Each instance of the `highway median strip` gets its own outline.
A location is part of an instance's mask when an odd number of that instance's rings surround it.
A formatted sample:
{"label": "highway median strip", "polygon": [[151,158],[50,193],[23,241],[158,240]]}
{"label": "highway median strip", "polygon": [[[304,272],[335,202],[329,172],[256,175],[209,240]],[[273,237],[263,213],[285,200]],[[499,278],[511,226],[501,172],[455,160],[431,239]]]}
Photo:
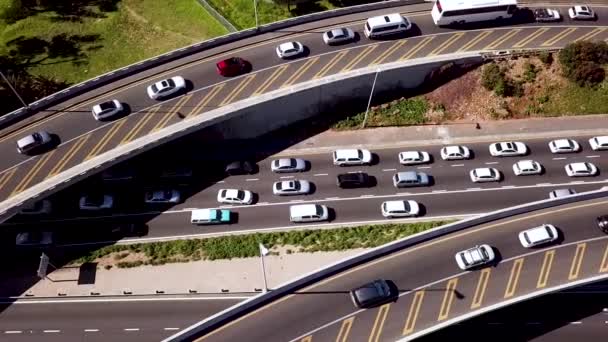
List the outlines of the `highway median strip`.
{"label": "highway median strip", "polygon": [[262,233],[216,237],[203,239],[179,240],[175,241],[105,246],[71,262],[74,266],[89,262],[95,262],[108,269],[115,266],[119,268],[128,268],[146,265],[162,265],[168,263],[179,263],[203,260],[213,260],[254,257],[259,256],[259,243],[263,244],[270,249],[272,254],[278,255],[279,248],[287,254],[298,253],[311,253],[321,251],[338,251],[351,249],[376,247],[407,236],[422,232],[454,221],[433,221],[402,224],[367,225],[335,229],[299,230],[282,232]]}

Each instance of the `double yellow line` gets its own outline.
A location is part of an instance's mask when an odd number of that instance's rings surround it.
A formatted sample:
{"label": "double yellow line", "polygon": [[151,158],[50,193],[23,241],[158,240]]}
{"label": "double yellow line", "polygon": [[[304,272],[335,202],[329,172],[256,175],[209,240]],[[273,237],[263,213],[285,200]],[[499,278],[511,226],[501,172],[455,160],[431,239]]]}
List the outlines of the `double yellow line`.
{"label": "double yellow line", "polygon": [[578,278],[580,271],[581,266],[586,248],[586,243],[580,243],[582,244],[577,244],[574,257],[573,258],[570,269],[568,277],[568,280],[574,280]]}
{"label": "double yellow line", "polygon": [[480,275],[476,289],[472,300],[471,309],[474,309],[480,307],[483,301],[491,270],[488,268],[484,268],[486,269],[481,270]]}
{"label": "double yellow line", "polygon": [[157,107],[153,107],[146,115],[148,116],[145,118],[141,118],[137,123],[133,129],[125,135],[125,137],[121,140],[120,145],[121,145],[130,141],[138,134],[145,125],[148,121],[149,122],[154,115],[160,108],[160,106],[155,106]]}
{"label": "double yellow line", "polygon": [[599,34],[606,30],[605,26],[604,28],[596,28],[593,30],[585,34],[580,37],[579,37],[574,41],[577,42],[583,40],[589,40]]}
{"label": "double yellow line", "polygon": [[489,31],[484,31],[477,35],[476,37],[465,44],[459,49],[456,51],[461,52],[466,51],[470,49],[476,44],[483,39],[494,32],[494,30],[487,30]]}
{"label": "double yellow line", "polygon": [[8,171],[7,171],[0,176],[0,188],[3,188],[10,179],[15,173],[17,171],[17,167],[16,167],[12,169]]}
{"label": "double yellow line", "polygon": [[328,64],[327,64],[313,76],[313,79],[317,79],[322,77],[326,75],[331,68],[349,52],[348,50],[344,50],[339,52],[332,58]]}
{"label": "double yellow line", "polygon": [[85,158],[85,161],[90,159],[96,156],[111,140],[114,136],[126,122],[126,118],[121,120],[117,123],[112,126],[112,127],[103,137],[93,148]]}
{"label": "double yellow line", "polygon": [[238,84],[236,88],[235,87],[229,95],[220,103],[220,107],[228,104],[232,102],[244,89],[256,76],[256,74],[251,74],[253,75],[247,75],[245,79]]}
{"label": "double yellow line", "polygon": [[434,38],[434,36],[432,37],[426,37],[419,42],[413,49],[405,53],[399,60],[406,60],[411,58],[412,57],[419,51],[424,47],[430,43]]}
{"label": "double yellow line", "polygon": [[413,300],[410,306],[408,314],[402,335],[406,335],[412,333],[414,330],[417,319],[425,293],[423,289],[415,293]]}
{"label": "double yellow line", "polygon": [[204,107],[222,90],[225,85],[225,83],[221,84],[213,87],[201,100],[192,110],[187,116],[188,117],[196,116],[196,115],[200,114],[199,111]]}
{"label": "double yellow line", "polygon": [[455,295],[457,283],[458,283],[458,278],[453,278],[448,281],[445,291],[439,314],[437,320],[440,321],[444,320],[448,318],[451,306]]}
{"label": "double yellow line", "polygon": [[503,36],[495,40],[483,48],[486,49],[494,49],[498,47],[498,46],[522,31],[522,29],[514,29],[509,32]]}
{"label": "double yellow line", "polygon": [[555,255],[555,250],[551,250],[546,252],[545,252],[539,276],[537,283],[537,288],[544,288],[547,284],[549,277],[552,265]]}
{"label": "double yellow line", "polygon": [[289,65],[285,64],[283,64],[278,67],[271,75],[267,80],[254,91],[252,95],[255,96],[260,95],[265,92],[270,85],[286,70],[288,69]]}
{"label": "double yellow line", "polygon": [[435,56],[441,53],[446,49],[452,45],[463,36],[464,36],[464,32],[459,32],[451,35],[446,41],[442,43],[428,54],[427,56]]}
{"label": "double yellow line", "polygon": [[565,30],[564,30],[552,38],[548,40],[541,44],[543,47],[555,45],[558,41],[569,35],[577,30],[577,28],[572,28],[572,27]]}
{"label": "double yellow line", "polygon": [[293,74],[281,85],[281,88],[292,85],[303,74],[314,64],[319,60],[319,57],[315,57],[308,60]]}
{"label": "double yellow line", "polygon": [[514,261],[508,281],[506,289],[504,294],[504,298],[508,298],[513,296],[516,290],[521,271],[524,262],[524,258],[519,258]]}
{"label": "double yellow line", "polygon": [[193,94],[189,94],[180,98],[171,108],[165,115],[162,119],[158,121],[151,131],[152,132],[156,131],[165,127],[165,126],[168,122],[173,116],[175,114],[180,110],[187,101],[189,101]]}
{"label": "double yellow line", "polygon": [[29,184],[32,180],[40,171],[48,161],[54,154],[56,150],[53,150],[43,156],[36,162],[32,168],[26,175],[19,183],[13,191],[9,197],[17,194],[21,192],[28,187]]}
{"label": "double yellow line", "polygon": [[355,317],[351,317],[349,318],[344,320],[342,323],[336,339],[336,342],[347,342],[349,334],[353,324]]}
{"label": "double yellow line", "polygon": [[372,52],[378,46],[375,44],[373,45],[369,45],[345,66],[343,67],[341,71],[348,71],[354,68],[356,64],[360,62],[364,58]]}
{"label": "double yellow line", "polygon": [[[608,270],[608,244],[607,244],[598,272],[601,273],[607,272]],[[0,185],[0,189],[2,187],[1,183]]]}
{"label": "double yellow line", "polygon": [[550,29],[546,28],[539,28],[533,33],[527,36],[527,37],[512,45],[512,47],[517,48],[521,48],[523,47]]}
{"label": "double yellow line", "polygon": [[54,168],[49,172],[47,179],[59,173],[63,168],[73,157],[82,147],[90,137],[92,134],[88,134],[82,137],[77,140],[63,157],[60,162],[56,164]]}
{"label": "double yellow line", "polygon": [[373,325],[368,342],[378,342],[380,339],[384,324],[389,312],[391,303],[385,304],[380,307]]}
{"label": "double yellow line", "polygon": [[402,40],[395,43],[388,49],[381,54],[369,64],[370,66],[377,65],[383,63],[385,59],[395,51],[402,47],[405,43],[406,44],[407,40]]}

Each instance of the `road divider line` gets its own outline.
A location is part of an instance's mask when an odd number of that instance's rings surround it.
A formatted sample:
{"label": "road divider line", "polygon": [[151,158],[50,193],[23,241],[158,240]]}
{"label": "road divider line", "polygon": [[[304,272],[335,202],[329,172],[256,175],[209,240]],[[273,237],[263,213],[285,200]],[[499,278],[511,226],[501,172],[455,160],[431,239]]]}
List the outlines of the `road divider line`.
{"label": "road divider line", "polygon": [[578,278],[580,271],[581,265],[583,260],[586,247],[586,243],[579,243],[581,244],[577,244],[574,256],[571,265],[568,277],[568,280],[574,280]]}
{"label": "road divider line", "polygon": [[333,66],[346,55],[349,51],[350,50],[345,50],[341,51],[332,58],[329,63],[324,66],[319,72],[313,76],[313,79],[316,79],[324,77]]}
{"label": "road divider line", "polygon": [[22,191],[27,188],[31,181],[40,171],[57,150],[54,150],[46,154],[36,162],[32,168],[25,176],[12,192],[10,197]]}
{"label": "road divider line", "polygon": [[125,328],[122,330],[127,331],[138,331],[141,329],[137,328]]}
{"label": "road divider line", "polygon": [[285,87],[290,86],[296,82],[306,71],[320,59],[320,57],[315,57],[308,60],[295,72],[280,86],[280,88],[284,88]]}
{"label": "road divider line", "polygon": [[564,30],[550,39],[541,44],[542,47],[546,47],[554,45],[560,40],[564,38],[577,30],[577,28],[573,27],[571,27]]}
{"label": "road divider line", "polygon": [[193,94],[187,94],[189,95],[182,96],[171,108],[164,116],[161,115],[162,117],[153,128],[151,132],[157,131],[165,127],[168,122],[170,121],[174,114],[179,114],[179,110],[183,107],[185,103],[189,101]]}
{"label": "road divider line", "polygon": [[464,166],[464,164],[452,164],[451,167],[460,167]]}
{"label": "road divider line", "polygon": [[180,330],[179,329],[181,328],[173,327],[165,327],[167,328],[163,328],[163,330],[170,331]]}
{"label": "road divider line", "polygon": [[245,77],[228,95],[219,105],[220,107],[232,103],[235,98],[243,91],[256,76],[258,74],[252,74]]}
{"label": "road divider line", "polygon": [[484,164],[489,165],[494,165],[499,163],[497,162],[487,162]]}
{"label": "road divider line", "polygon": [[407,52],[399,58],[400,61],[407,60],[414,56],[414,55],[424,47],[430,43],[434,38],[434,36],[428,37],[428,36],[423,39],[417,44],[415,45],[413,49]]}
{"label": "road divider line", "polygon": [[429,169],[433,167],[430,166],[421,166],[417,167],[417,169]]}
{"label": "road divider line", "polygon": [[84,332],[99,332],[99,329],[84,329]]}
{"label": "road divider line", "polygon": [[380,55],[369,64],[369,66],[374,66],[383,63],[386,58],[394,52],[400,48],[407,43],[407,40],[402,40],[395,43],[388,49]]}
{"label": "road divider line", "polygon": [[153,107],[145,116],[145,118],[142,117],[133,128],[132,130],[125,135],[119,144],[120,145],[121,145],[130,141],[141,131],[142,127],[144,127],[158,111],[160,109],[160,105]]}
{"label": "road divider line", "polygon": [[555,254],[555,250],[550,250],[545,252],[536,288],[544,288],[547,284]]}
{"label": "road divider line", "polygon": [[568,158],[564,157],[554,157],[556,158],[552,158],[552,160],[565,160]]}
{"label": "road divider line", "polygon": [[259,178],[249,178],[245,180],[249,182],[250,181],[259,181]]}
{"label": "road divider line", "polygon": [[23,332],[19,330],[9,330],[4,332],[6,334],[20,334]]}
{"label": "road divider line", "polygon": [[[608,271],[608,244],[607,244],[604,252],[598,273],[603,273]],[[604,311],[608,311],[607,309],[604,309]]]}
{"label": "road divider line", "polygon": [[61,330],[43,330],[44,333],[57,333],[61,332]]}
{"label": "road divider line", "polygon": [[0,178],[0,188],[4,188],[4,187],[9,180],[10,180],[17,170],[17,168],[13,168],[13,169],[4,172]]}
{"label": "road divider line", "polygon": [[321,173],[317,174],[312,175],[314,176],[328,176],[328,174],[326,173]]}
{"label": "road divider line", "polygon": [[606,28],[595,28],[595,29],[581,36],[574,40],[574,42],[576,42],[584,40],[589,40],[599,34],[606,30]]}
{"label": "road divider line", "polygon": [[503,298],[509,298],[513,296],[516,291],[517,286],[521,271],[523,267],[524,258],[521,258],[514,260],[509,277],[506,289]]}
{"label": "road divider line", "polygon": [[482,48],[481,50],[489,50],[496,49],[499,45],[503,43],[517,34],[523,30],[521,29],[514,29],[509,31],[507,34],[503,35],[489,44]]}
{"label": "road divider line", "polygon": [[488,31],[484,31],[479,34],[474,38],[457,50],[457,52],[464,52],[471,48],[472,47],[480,41],[489,35],[494,32],[494,30],[490,30]]}
{"label": "road divider line", "polygon": [[252,96],[258,96],[264,93],[269,86],[286,70],[287,70],[289,66],[288,64],[284,64],[282,65],[281,65],[272,73],[268,79],[253,92]]}
{"label": "road divider line", "polygon": [[206,107],[209,102],[224,88],[225,84],[226,83],[221,84],[213,87],[200,101],[186,116],[186,118],[194,117],[195,116],[200,114],[199,112],[202,108]]}
{"label": "road divider line", "polygon": [[421,306],[424,296],[425,290],[420,290],[415,292],[414,297],[410,306],[408,314],[402,335],[407,335],[414,331],[416,322]]}
{"label": "road divider line", "polygon": [[118,130],[126,123],[127,119],[122,119],[122,120],[114,124],[110,129],[85,157],[85,161],[90,159],[97,155],[111,140]]}
{"label": "road divider line", "polygon": [[51,170],[46,178],[47,179],[59,173],[63,168],[73,157],[82,147],[90,137],[90,134],[82,137],[72,146],[66,154],[56,166]]}
{"label": "road divider line", "polygon": [[345,66],[341,69],[341,72],[344,72],[352,70],[357,64],[373,51],[377,48],[378,44],[373,44],[375,45],[369,45],[367,46]]}
{"label": "road divider line", "polygon": [[437,321],[442,321],[448,318],[452,303],[456,292],[456,288],[458,281],[458,276],[449,280],[446,286],[445,292],[443,298]]}
{"label": "road divider line", "polygon": [[586,156],[586,158],[598,158],[601,156],[599,155],[592,155],[590,156]]}
{"label": "road divider line", "polygon": [[480,273],[479,279],[477,285],[473,298],[471,306],[471,310],[480,307],[482,304],[486,289],[491,271],[492,270],[488,268],[484,268]]}
{"label": "road divider line", "polygon": [[336,342],[347,342],[350,331],[354,321],[355,317],[354,316],[347,319],[343,320],[339,330],[336,338]]}
{"label": "road divider line", "polygon": [[518,42],[512,45],[512,47],[517,48],[521,48],[523,47],[541,35],[549,30],[548,28],[540,28],[535,31],[524,38]]}
{"label": "road divider line", "polygon": [[393,168],[391,169],[382,169],[383,172],[386,172],[395,171],[397,170]]}
{"label": "road divider line", "polygon": [[328,197],[324,199],[328,200],[336,200],[341,198],[339,197]]}
{"label": "road divider line", "polygon": [[441,43],[440,45],[430,52],[427,56],[435,56],[441,54],[445,50],[451,46],[465,34],[464,32],[458,32],[450,35],[450,36],[446,41]]}
{"label": "road divider line", "polygon": [[380,338],[383,328],[384,324],[389,312],[391,304],[389,303],[383,305],[379,308],[369,337],[368,342],[379,342]]}

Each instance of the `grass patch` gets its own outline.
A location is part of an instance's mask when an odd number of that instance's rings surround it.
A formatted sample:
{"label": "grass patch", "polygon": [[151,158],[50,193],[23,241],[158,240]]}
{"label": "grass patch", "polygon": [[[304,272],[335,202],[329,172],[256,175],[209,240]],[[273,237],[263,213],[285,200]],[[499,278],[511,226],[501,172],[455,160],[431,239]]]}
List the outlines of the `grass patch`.
{"label": "grass patch", "polygon": [[603,114],[608,113],[608,80],[605,79],[602,83],[594,87],[581,87],[574,83],[570,83],[565,87],[561,89],[554,89],[552,94],[543,95],[551,100],[543,104],[543,112],[545,116],[577,115],[594,114]]}
{"label": "grass patch", "polygon": [[[366,125],[367,128],[372,127],[399,126],[418,125],[426,122],[426,113],[429,109],[429,105],[426,99],[422,97],[407,99],[402,98],[380,106],[370,108]],[[333,129],[342,130],[356,129],[361,128],[365,115],[365,111],[339,121],[333,125]]]}
{"label": "grass patch", "polygon": [[[97,260],[112,255],[120,255],[113,258],[118,268],[126,268],[144,265],[159,265],[167,263],[186,262],[204,259],[209,260],[254,257],[259,255],[258,244],[262,243],[268,248],[288,246],[300,252],[337,251],[359,248],[367,248],[376,247],[401,238],[427,230],[454,221],[436,221],[405,224],[393,224],[371,225],[325,230],[299,230],[280,232],[227,236],[204,239],[182,240],[166,242],[106,246],[74,261],[74,265]],[[140,260],[132,261],[120,261],[132,253],[141,256]],[[286,253],[290,254],[291,249]]]}
{"label": "grass patch", "polygon": [[[328,0],[320,1],[313,1],[296,5],[291,4],[290,11],[287,7],[287,1],[279,1],[257,0],[257,8],[259,25],[270,23],[301,15],[337,8]],[[207,0],[213,7],[238,29],[245,29],[255,27],[255,17],[253,0]]]}
{"label": "grass patch", "polygon": [[[77,20],[67,20],[51,9],[42,9],[14,22],[0,20],[1,35],[0,54],[7,54],[9,49],[17,49],[23,60],[36,61],[27,68],[32,75],[41,75],[73,83],[77,83],[104,73],[171,50],[227,33],[225,29],[194,0],[169,0],[165,1],[147,0],[124,0],[117,3],[116,10],[105,11],[91,5],[86,8],[96,15],[88,16],[79,16]],[[49,43],[58,38],[63,36],[68,43],[63,46],[55,47],[51,54],[50,48],[39,50],[11,45],[7,43],[18,38],[31,40],[38,39]],[[13,0],[0,0],[0,11],[8,9]]]}

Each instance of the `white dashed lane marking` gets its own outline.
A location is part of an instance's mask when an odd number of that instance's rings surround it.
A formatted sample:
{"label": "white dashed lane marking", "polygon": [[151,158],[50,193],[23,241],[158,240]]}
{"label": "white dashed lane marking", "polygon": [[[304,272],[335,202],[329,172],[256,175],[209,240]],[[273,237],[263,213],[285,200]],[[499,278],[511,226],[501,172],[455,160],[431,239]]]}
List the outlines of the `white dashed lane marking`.
{"label": "white dashed lane marking", "polygon": [[419,166],[421,167],[417,167],[417,169],[429,169],[432,167],[430,166]]}
{"label": "white dashed lane marking", "polygon": [[294,178],[294,176],[281,176],[280,179],[287,179]]}
{"label": "white dashed lane marking", "polygon": [[43,330],[44,333],[57,333],[61,332],[61,330]]}
{"label": "white dashed lane marking", "polygon": [[455,167],[460,167],[465,165],[463,164],[453,164],[450,166]]}
{"label": "white dashed lane marking", "polygon": [[138,331],[141,329],[137,328],[125,328],[124,331]]}
{"label": "white dashed lane marking", "polygon": [[22,332],[23,331],[12,330],[10,330],[8,331],[3,332],[6,334],[21,334]]}
{"label": "white dashed lane marking", "polygon": [[246,181],[257,181],[260,179],[258,178],[250,178],[246,179]]}
{"label": "white dashed lane marking", "polygon": [[393,168],[391,169],[385,169],[381,170],[384,172],[388,172],[395,171],[397,170]]}
{"label": "white dashed lane marking", "polygon": [[586,158],[598,158],[601,156],[599,155],[592,155],[590,156],[586,156]]}
{"label": "white dashed lane marking", "polygon": [[497,162],[487,162],[484,164],[489,165],[494,165],[499,163]]}
{"label": "white dashed lane marking", "polygon": [[557,158],[552,158],[552,160],[564,160],[568,158],[565,157],[555,157]]}
{"label": "white dashed lane marking", "polygon": [[169,328],[164,328],[164,330],[171,331],[175,330],[179,330],[181,328],[171,327],[167,327]]}
{"label": "white dashed lane marking", "polygon": [[326,200],[336,200],[340,198],[338,197],[330,197],[326,198]]}
{"label": "white dashed lane marking", "polygon": [[317,174],[312,175],[314,176],[326,176],[329,174],[325,173],[321,173]]}
{"label": "white dashed lane marking", "polygon": [[84,329],[85,332],[99,332],[99,329]]}

